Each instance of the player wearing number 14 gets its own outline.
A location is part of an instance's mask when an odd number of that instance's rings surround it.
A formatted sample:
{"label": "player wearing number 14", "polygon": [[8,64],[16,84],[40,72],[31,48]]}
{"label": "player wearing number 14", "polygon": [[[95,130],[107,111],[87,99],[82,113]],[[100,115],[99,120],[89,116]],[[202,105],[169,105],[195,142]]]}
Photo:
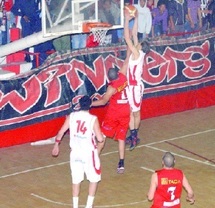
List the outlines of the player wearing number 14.
{"label": "player wearing number 14", "polygon": [[56,142],[52,151],[52,156],[58,156],[59,152],[59,145],[64,134],[70,128],[70,146],[71,150],[70,155],[70,164],[72,179],[73,187],[72,185],[73,193],[73,208],[78,208],[79,195],[81,182],[84,180],[84,174],[86,174],[87,180],[90,182],[87,203],[85,208],[92,208],[94,199],[96,192],[98,183],[101,179],[101,174],[100,161],[97,149],[97,141],[102,143],[104,139],[100,129],[100,125],[96,116],[90,114],[88,110],[90,109],[91,104],[91,100],[89,96],[83,96],[79,102],[80,106],[80,110],[72,113],[67,117],[63,125],[58,133],[56,137]]}

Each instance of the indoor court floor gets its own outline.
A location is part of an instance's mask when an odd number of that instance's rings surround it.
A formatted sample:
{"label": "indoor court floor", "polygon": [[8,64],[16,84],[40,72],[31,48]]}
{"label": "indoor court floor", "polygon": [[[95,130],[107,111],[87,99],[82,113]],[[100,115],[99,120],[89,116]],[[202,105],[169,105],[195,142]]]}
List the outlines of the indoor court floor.
{"label": "indoor court floor", "polygon": [[[141,140],[140,144],[132,151],[126,149],[125,170],[124,174],[117,174],[116,171],[118,160],[118,145],[115,141],[108,139],[104,150],[101,155],[102,169],[102,180],[99,185],[95,201],[94,208],[149,208],[151,204],[146,197],[150,182],[151,175],[154,170],[161,168],[161,158],[165,151],[170,151],[176,156],[176,167],[183,170],[194,190],[196,201],[194,205],[189,205],[186,201],[186,196],[184,191],[181,199],[183,208],[215,208],[215,106],[210,107],[192,110],[143,120],[141,124],[140,134]],[[0,159],[1,163],[0,170],[0,208],[63,208],[72,207],[72,192],[71,179],[69,165],[69,138],[66,134],[60,147],[60,155],[54,159],[51,155],[53,145],[32,146],[27,144],[0,149]],[[84,207],[87,198],[88,184],[86,181],[82,183],[80,199],[80,207]]]}

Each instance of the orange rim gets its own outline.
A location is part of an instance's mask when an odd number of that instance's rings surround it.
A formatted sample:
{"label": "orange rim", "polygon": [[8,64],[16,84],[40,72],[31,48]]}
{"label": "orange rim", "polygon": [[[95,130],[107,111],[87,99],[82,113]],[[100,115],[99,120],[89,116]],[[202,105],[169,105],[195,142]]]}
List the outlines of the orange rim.
{"label": "orange rim", "polygon": [[92,28],[101,28],[99,27],[103,28],[101,27],[105,28],[109,28],[112,27],[112,24],[107,23],[103,22],[86,22],[84,23],[83,24],[83,29],[82,27],[83,32],[90,32]]}
{"label": "orange rim", "polygon": [[112,24],[101,22],[94,22],[92,23],[87,23],[87,24],[90,28],[103,27],[111,27],[112,25]]}

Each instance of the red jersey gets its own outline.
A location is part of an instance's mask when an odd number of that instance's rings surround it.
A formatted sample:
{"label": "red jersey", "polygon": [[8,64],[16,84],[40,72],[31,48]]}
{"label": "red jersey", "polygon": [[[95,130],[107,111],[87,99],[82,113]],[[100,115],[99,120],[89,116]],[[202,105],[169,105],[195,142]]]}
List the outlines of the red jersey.
{"label": "red jersey", "polygon": [[180,203],[180,199],[183,185],[182,186],[183,178],[183,173],[181,170],[177,169],[161,169],[163,170],[158,170],[156,171],[158,178],[158,186],[155,192],[152,208],[179,208],[181,207]]}
{"label": "red jersey", "polygon": [[128,103],[127,98],[126,92],[125,88],[127,87],[127,80],[126,76],[121,73],[118,73],[118,79],[111,82],[110,83],[109,85],[116,89],[118,91],[110,98],[109,105],[110,105],[114,107],[117,107],[117,110],[119,110],[117,104],[124,104]]}
{"label": "red jersey", "polygon": [[109,85],[116,89],[116,94],[112,95],[109,101],[108,108],[106,114],[106,115],[102,124],[102,133],[108,137],[123,140],[126,138],[126,135],[129,124],[130,118],[130,107],[127,99],[126,92],[127,83],[127,79],[125,75],[119,72],[119,76],[117,80],[112,81]]}

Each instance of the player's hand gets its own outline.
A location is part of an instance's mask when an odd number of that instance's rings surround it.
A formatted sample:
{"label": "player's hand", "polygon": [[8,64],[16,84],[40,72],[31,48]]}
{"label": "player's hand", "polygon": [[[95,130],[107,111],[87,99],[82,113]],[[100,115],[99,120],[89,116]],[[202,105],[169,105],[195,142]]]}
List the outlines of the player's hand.
{"label": "player's hand", "polygon": [[53,157],[57,157],[59,154],[59,145],[56,143],[54,146],[53,150],[52,151],[52,155]]}
{"label": "player's hand", "polygon": [[134,18],[131,16],[130,15],[128,12],[125,12],[124,15],[125,20],[131,21],[130,20]]}
{"label": "player's hand", "polygon": [[24,15],[23,17],[26,22],[30,22],[29,18],[27,17],[29,16]]}
{"label": "player's hand", "polygon": [[191,205],[194,204],[195,200],[193,196],[192,198],[187,197],[186,199]]}

